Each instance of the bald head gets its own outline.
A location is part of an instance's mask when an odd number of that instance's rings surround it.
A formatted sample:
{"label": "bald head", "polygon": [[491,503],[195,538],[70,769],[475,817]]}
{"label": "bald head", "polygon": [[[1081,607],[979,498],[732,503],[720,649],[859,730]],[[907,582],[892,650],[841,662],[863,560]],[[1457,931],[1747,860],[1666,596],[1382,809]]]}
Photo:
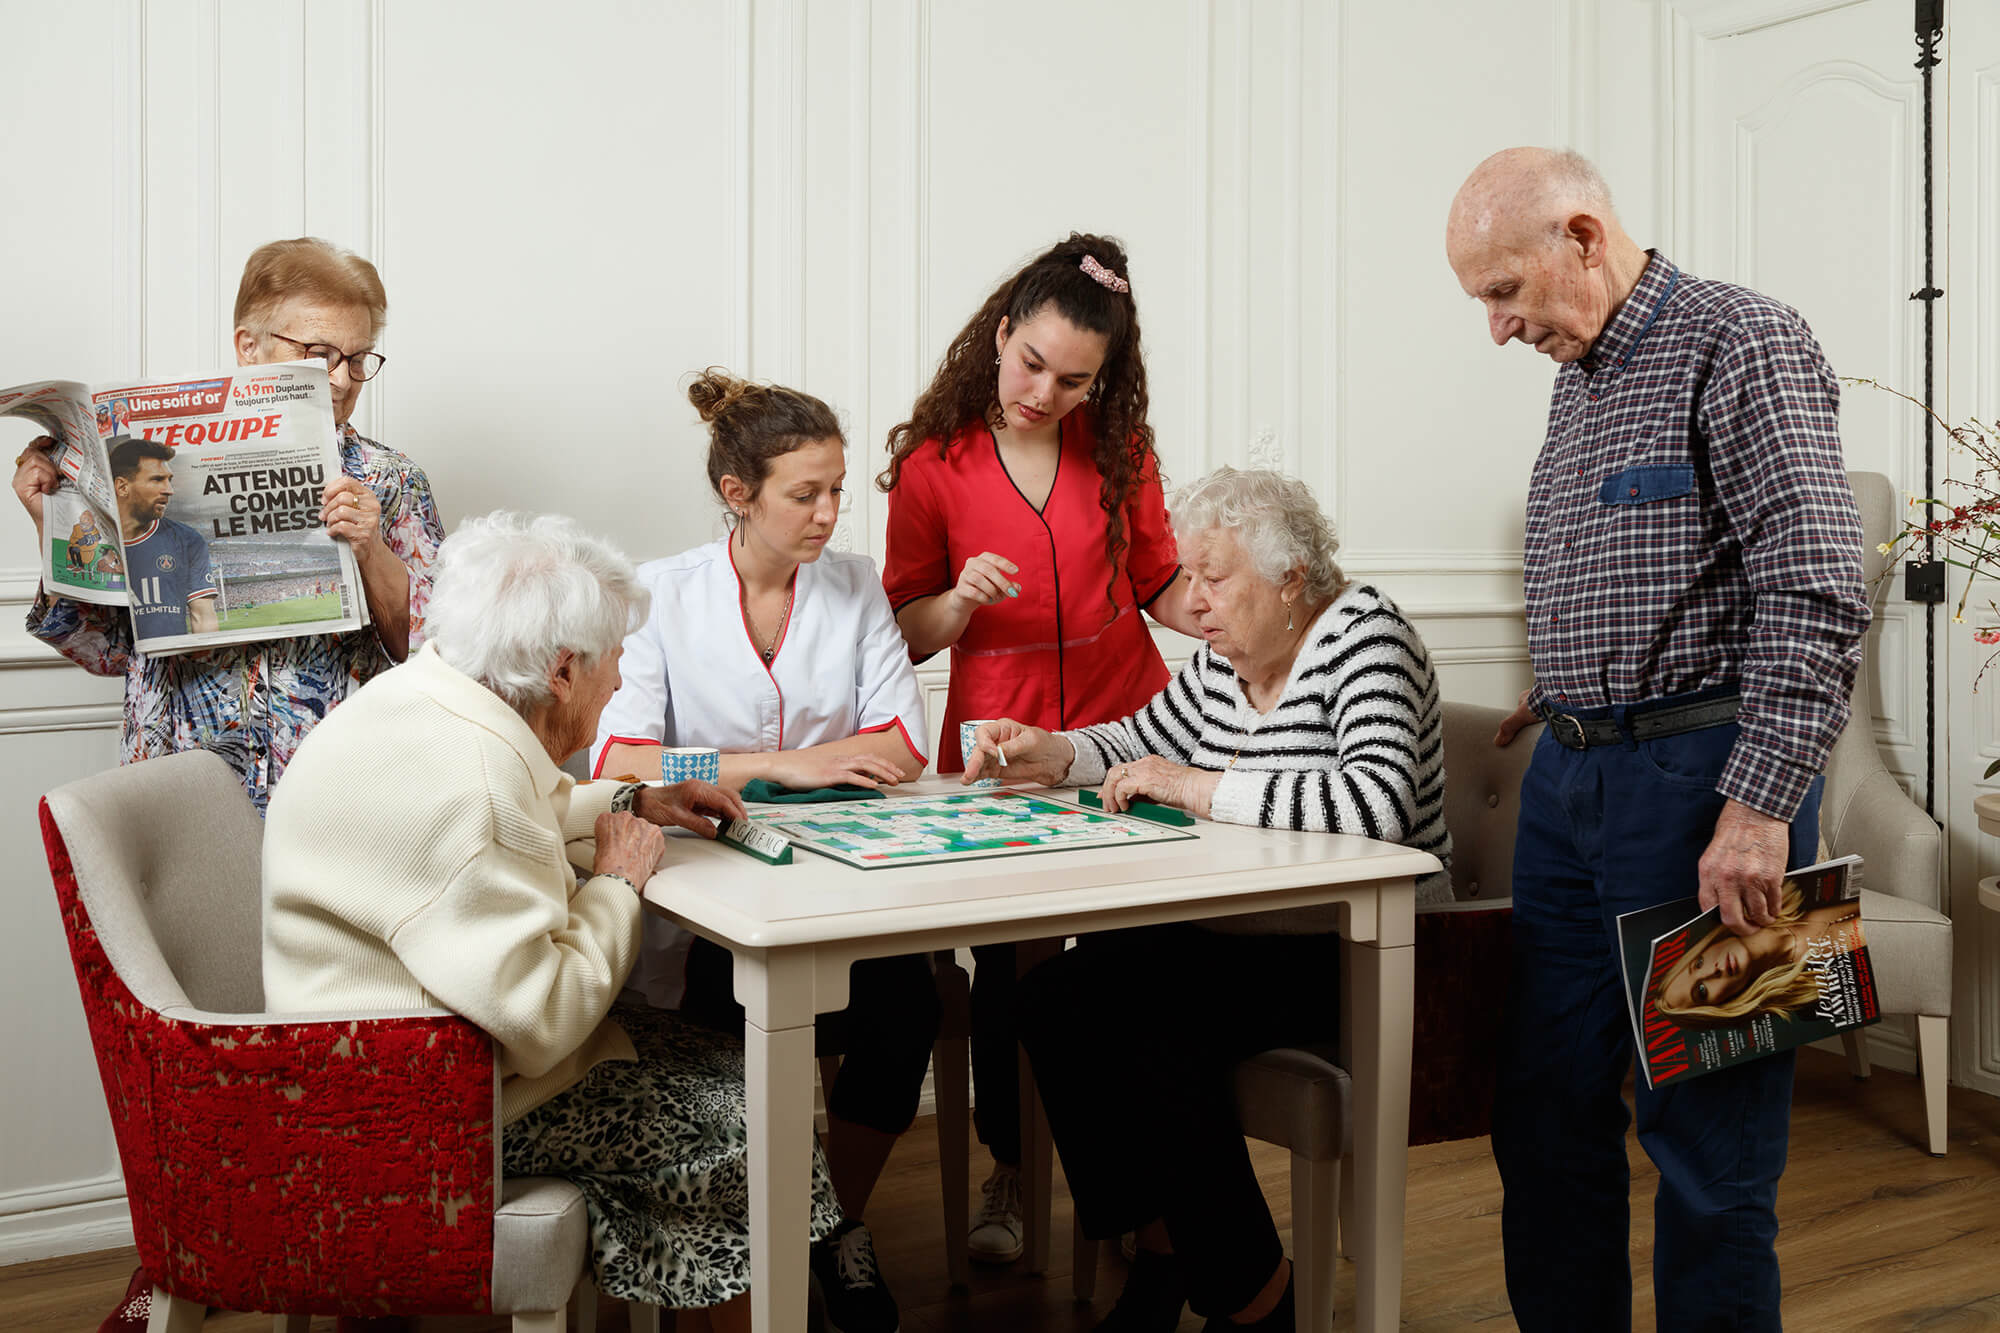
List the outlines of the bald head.
{"label": "bald head", "polygon": [[1461,242],[1518,242],[1538,238],[1550,243],[1562,234],[1571,216],[1584,212],[1615,228],[1617,224],[1610,193],[1602,175],[1590,161],[1574,151],[1519,146],[1496,153],[1475,167],[1455,196],[1447,225],[1447,250],[1455,250]]}
{"label": "bald head", "polygon": [[1645,270],[1648,256],[1623,232],[1602,176],[1588,160],[1571,151],[1524,147],[1498,152],[1475,168],[1452,201],[1446,233],[1447,257],[1465,292],[1486,306],[1491,336],[1497,344],[1518,340],[1561,363],[1582,358]]}

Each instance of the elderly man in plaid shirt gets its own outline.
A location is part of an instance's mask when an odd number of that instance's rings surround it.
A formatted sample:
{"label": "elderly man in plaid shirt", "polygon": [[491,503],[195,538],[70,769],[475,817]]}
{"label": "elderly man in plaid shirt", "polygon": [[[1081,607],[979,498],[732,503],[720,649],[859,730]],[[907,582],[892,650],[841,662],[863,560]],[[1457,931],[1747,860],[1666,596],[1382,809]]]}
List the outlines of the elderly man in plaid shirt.
{"label": "elderly man in plaid shirt", "polygon": [[[1558,363],[1545,440],[1530,479],[1523,559],[1533,684],[1495,741],[1503,745],[1537,714],[1549,722],[1524,783],[1514,878],[1514,962],[1493,1143],[1505,1187],[1503,1227],[1509,1295],[1522,1330],[1630,1329],[1629,1186],[1621,1084],[1634,1055],[1613,928],[1618,915],[1697,892],[1743,935],[1774,919],[1784,869],[1814,860],[1822,765],[1842,726],[1869,613],[1861,578],[1859,521],[1845,477],[1837,426],[1838,382],[1800,314],[1756,291],[1691,275],[1624,233],[1598,171],[1575,153],[1513,148],[1481,163],[1455,197],[1447,229],[1447,256],[1464,290],[1482,303],[1496,344],[1519,340]],[[1660,1170],[1653,1275],[1660,1328],[1725,1330],[1780,1328],[1775,1193],[1785,1163],[1793,1069],[1789,1052],[1635,1096],[1640,1141]]]}

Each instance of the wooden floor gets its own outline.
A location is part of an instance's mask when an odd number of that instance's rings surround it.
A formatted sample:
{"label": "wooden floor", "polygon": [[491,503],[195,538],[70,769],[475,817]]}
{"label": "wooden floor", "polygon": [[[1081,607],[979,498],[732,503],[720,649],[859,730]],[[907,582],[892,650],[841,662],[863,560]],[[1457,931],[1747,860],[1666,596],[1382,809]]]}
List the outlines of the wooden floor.
{"label": "wooden floor", "polygon": [[[2000,1100],[1953,1089],[1950,1111],[1950,1154],[1940,1161],[1923,1152],[1921,1095],[1913,1077],[1884,1071],[1857,1085],[1838,1059],[1810,1050],[1801,1059],[1789,1166],[1780,1200],[1786,1325],[1802,1331],[2000,1330]],[[1058,1193],[1050,1272],[1041,1278],[1009,1270],[975,1270],[971,1291],[950,1291],[939,1246],[935,1138],[922,1123],[900,1143],[869,1212],[881,1257],[901,1303],[906,1333],[1086,1330],[1116,1296],[1124,1275],[1114,1247],[1103,1247],[1096,1307],[1078,1307],[1070,1300],[1069,1203]],[[1500,1269],[1499,1185],[1486,1140],[1423,1147],[1411,1153],[1403,1327],[1422,1331],[1512,1329]],[[0,1269],[0,1329],[89,1333],[119,1296],[134,1262],[130,1249]],[[1649,1331],[1654,1323],[1647,1283],[1653,1170],[1634,1142],[1633,1265],[1640,1278],[1634,1326]],[[1282,1227],[1287,1225],[1288,1164],[1283,1153],[1257,1144],[1256,1160]],[[211,1333],[265,1333],[270,1321],[249,1315],[217,1315],[204,1326]],[[1342,1262],[1336,1328],[1352,1328],[1352,1269]],[[505,1330],[506,1320],[426,1321],[425,1329]],[[624,1333],[623,1306],[606,1301],[598,1327]],[[314,1333],[331,1330],[332,1320],[315,1320]],[[973,1164],[974,1196],[985,1165]],[[1199,1330],[1201,1321],[1189,1315],[1181,1329]]]}

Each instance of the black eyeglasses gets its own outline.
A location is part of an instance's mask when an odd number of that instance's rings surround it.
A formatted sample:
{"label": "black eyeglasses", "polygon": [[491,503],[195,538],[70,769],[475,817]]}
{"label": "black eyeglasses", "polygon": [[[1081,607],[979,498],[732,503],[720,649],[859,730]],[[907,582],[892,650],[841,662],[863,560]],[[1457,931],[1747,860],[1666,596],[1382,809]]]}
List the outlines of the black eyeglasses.
{"label": "black eyeglasses", "polygon": [[379,374],[386,361],[386,357],[373,351],[345,354],[337,348],[324,344],[309,344],[290,337],[272,332],[270,336],[300,348],[304,359],[322,360],[330,375],[345,362],[352,378],[358,382],[366,382]]}

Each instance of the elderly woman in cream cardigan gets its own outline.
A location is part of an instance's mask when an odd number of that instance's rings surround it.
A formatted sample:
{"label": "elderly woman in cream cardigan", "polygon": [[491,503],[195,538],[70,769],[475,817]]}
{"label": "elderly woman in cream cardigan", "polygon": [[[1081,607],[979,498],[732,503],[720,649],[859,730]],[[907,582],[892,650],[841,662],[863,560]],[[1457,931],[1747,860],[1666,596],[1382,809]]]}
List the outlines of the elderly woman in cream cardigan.
{"label": "elderly woman in cream cardigan", "polygon": [[[601,711],[618,686],[623,638],[646,619],[648,595],[623,555],[566,518],[498,514],[464,523],[441,547],[423,649],[361,689],[306,739],[271,801],[264,854],[264,990],[273,1011],[446,1006],[492,1035],[500,1067],[503,1172],[563,1176],[581,1188],[589,1210],[596,1284],[605,1294],[705,1314],[710,1328],[748,1329],[747,1161],[741,1044],[659,1009],[613,1007],[640,948],[641,889],[668,848],[660,824],[715,837],[715,819],[744,813],[737,797],[709,784],[576,784],[558,765],[593,739]],[[815,1153],[815,1238],[840,1220],[823,1163]],[[595,837],[590,869],[580,876],[569,860],[570,846]]]}

